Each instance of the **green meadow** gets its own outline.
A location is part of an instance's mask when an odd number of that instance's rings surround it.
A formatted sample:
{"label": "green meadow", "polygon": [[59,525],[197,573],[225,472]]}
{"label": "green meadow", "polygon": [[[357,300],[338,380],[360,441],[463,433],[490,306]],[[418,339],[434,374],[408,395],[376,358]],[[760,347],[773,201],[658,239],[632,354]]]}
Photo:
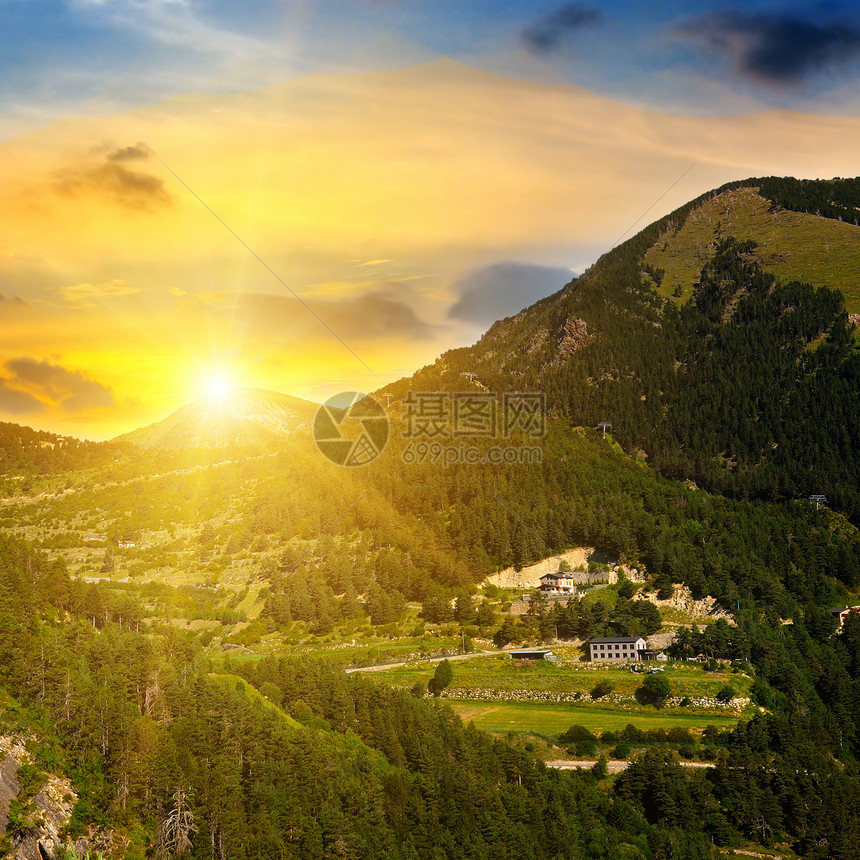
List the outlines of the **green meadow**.
{"label": "green meadow", "polygon": [[448,700],[447,704],[466,722],[472,722],[478,728],[493,733],[533,733],[541,735],[557,735],[564,732],[573,724],[581,725],[598,734],[604,731],[622,729],[630,723],[640,729],[671,728],[680,727],[699,730],[709,724],[721,728],[734,726],[738,721],[738,717],[724,717],[684,712],[677,709],[625,711],[613,711],[573,704],[549,704],[528,702],[514,703],[486,703]]}

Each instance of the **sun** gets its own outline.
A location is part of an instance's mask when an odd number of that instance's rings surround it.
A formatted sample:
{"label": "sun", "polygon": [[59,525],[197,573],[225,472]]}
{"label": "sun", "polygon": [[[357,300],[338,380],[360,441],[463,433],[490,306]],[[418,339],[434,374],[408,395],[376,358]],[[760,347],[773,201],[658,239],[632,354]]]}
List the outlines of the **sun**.
{"label": "sun", "polygon": [[206,397],[210,400],[216,402],[222,402],[229,399],[234,390],[234,386],[232,382],[226,375],[220,374],[214,374],[207,377],[203,382],[203,390]]}

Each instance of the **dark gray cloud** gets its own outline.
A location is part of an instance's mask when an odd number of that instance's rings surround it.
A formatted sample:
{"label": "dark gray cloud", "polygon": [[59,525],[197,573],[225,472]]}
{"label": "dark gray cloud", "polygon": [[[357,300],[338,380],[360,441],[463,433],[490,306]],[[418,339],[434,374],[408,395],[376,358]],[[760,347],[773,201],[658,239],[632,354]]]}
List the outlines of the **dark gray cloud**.
{"label": "dark gray cloud", "polygon": [[707,12],[684,21],[673,28],[674,34],[685,40],[702,45],[709,53],[726,57],[732,62],[735,74],[744,79],[777,87],[797,87],[819,72],[840,67],[860,57],[860,28],[845,22],[816,23],[793,16],[728,10],[724,12]]}
{"label": "dark gray cloud", "polygon": [[37,398],[26,392],[18,390],[10,386],[6,380],[0,378],[0,412],[14,415],[34,413],[44,410],[44,405]]}
{"label": "dark gray cloud", "polygon": [[[303,297],[306,302],[335,333],[346,341],[404,337],[410,339],[425,339],[434,335],[434,327],[421,319],[410,305],[393,288],[384,288],[357,296],[335,300]],[[274,335],[283,333],[293,336],[307,336],[324,329],[318,321],[292,297],[266,294],[245,294],[239,298],[240,314],[251,319],[252,328]]]}
{"label": "dark gray cloud", "polygon": [[426,339],[433,335],[433,327],[419,318],[412,307],[391,292],[381,290],[356,297],[345,302],[325,303],[319,306],[312,305],[336,332],[355,338],[396,337],[400,336],[412,339]]}
{"label": "dark gray cloud", "polygon": [[520,31],[520,38],[527,49],[534,53],[541,54],[550,53],[562,47],[572,34],[584,28],[599,23],[602,17],[599,10],[574,4],[567,4]]}
{"label": "dark gray cloud", "polygon": [[107,155],[107,160],[111,162],[121,162],[148,159],[151,153],[150,147],[145,142],[140,142],[134,145],[115,150]]}
{"label": "dark gray cloud", "polygon": [[76,195],[89,192],[98,194],[130,209],[148,209],[169,204],[172,200],[161,179],[139,170],[132,170],[124,165],[128,162],[148,159],[151,151],[146,143],[139,143],[132,146],[117,149],[107,154],[99,164],[88,163],[65,169],[57,174],[56,188],[61,194]]}
{"label": "dark gray cloud", "polygon": [[12,379],[4,381],[30,390],[59,402],[64,411],[71,413],[93,407],[111,407],[115,405],[112,391],[107,387],[89,378],[82,373],[45,360],[40,361],[27,355],[6,361],[6,368],[12,375]]}
{"label": "dark gray cloud", "polygon": [[453,286],[460,291],[460,298],[448,311],[448,318],[486,326],[500,319],[514,314],[538,300],[558,291],[572,279],[573,275],[569,269],[548,267],[518,263],[501,263],[472,271]]}

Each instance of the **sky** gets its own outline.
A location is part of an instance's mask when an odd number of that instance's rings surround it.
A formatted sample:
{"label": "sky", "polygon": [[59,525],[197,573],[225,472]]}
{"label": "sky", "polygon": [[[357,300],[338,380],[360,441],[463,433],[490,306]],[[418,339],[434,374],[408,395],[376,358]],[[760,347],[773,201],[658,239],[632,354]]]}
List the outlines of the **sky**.
{"label": "sky", "polygon": [[473,343],[490,324],[556,291],[618,242],[689,199],[730,180],[770,174],[816,177],[855,176],[860,123],[860,10],[855,3],[514,2],[510,0],[279,0],[239,3],[180,0],[0,0],[0,419],[85,438],[104,439],[164,417],[205,391],[214,377],[320,401],[342,390],[371,391],[432,361],[447,348]]}

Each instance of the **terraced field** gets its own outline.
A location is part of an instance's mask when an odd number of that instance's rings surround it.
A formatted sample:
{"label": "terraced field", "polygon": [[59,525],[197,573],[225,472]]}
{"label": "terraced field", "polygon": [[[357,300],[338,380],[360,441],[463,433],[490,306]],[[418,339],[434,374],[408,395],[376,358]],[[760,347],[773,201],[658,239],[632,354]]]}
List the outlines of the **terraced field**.
{"label": "terraced field", "polygon": [[512,732],[557,735],[564,732],[573,724],[581,725],[598,734],[608,730],[618,731],[630,723],[640,729],[675,728],[699,729],[711,725],[721,728],[733,726],[739,721],[737,716],[718,716],[685,712],[679,709],[665,710],[611,711],[595,707],[533,703],[513,703],[497,704],[456,701],[450,701],[451,708],[466,722],[473,722],[476,727],[489,732],[500,733]]}
{"label": "terraced field", "polygon": [[[752,677],[727,669],[717,672],[707,672],[698,664],[670,663],[663,670],[675,699],[687,697],[694,701],[713,697],[728,683],[734,690],[739,706],[729,708],[688,706],[657,708],[637,702],[634,695],[645,677],[624,667],[596,667],[578,662],[576,649],[553,649],[564,658],[558,663],[539,661],[513,661],[506,653],[453,662],[453,682],[444,694],[445,700],[465,720],[471,720],[480,728],[495,732],[526,732],[557,734],[576,722],[597,731],[622,728],[629,723],[642,728],[672,727],[701,728],[707,725],[724,726],[733,725],[750,715],[756,706],[747,704]],[[412,663],[372,673],[373,681],[407,688],[429,681],[435,670],[434,664]],[[612,684],[612,693],[596,701],[590,694],[600,680]]]}

